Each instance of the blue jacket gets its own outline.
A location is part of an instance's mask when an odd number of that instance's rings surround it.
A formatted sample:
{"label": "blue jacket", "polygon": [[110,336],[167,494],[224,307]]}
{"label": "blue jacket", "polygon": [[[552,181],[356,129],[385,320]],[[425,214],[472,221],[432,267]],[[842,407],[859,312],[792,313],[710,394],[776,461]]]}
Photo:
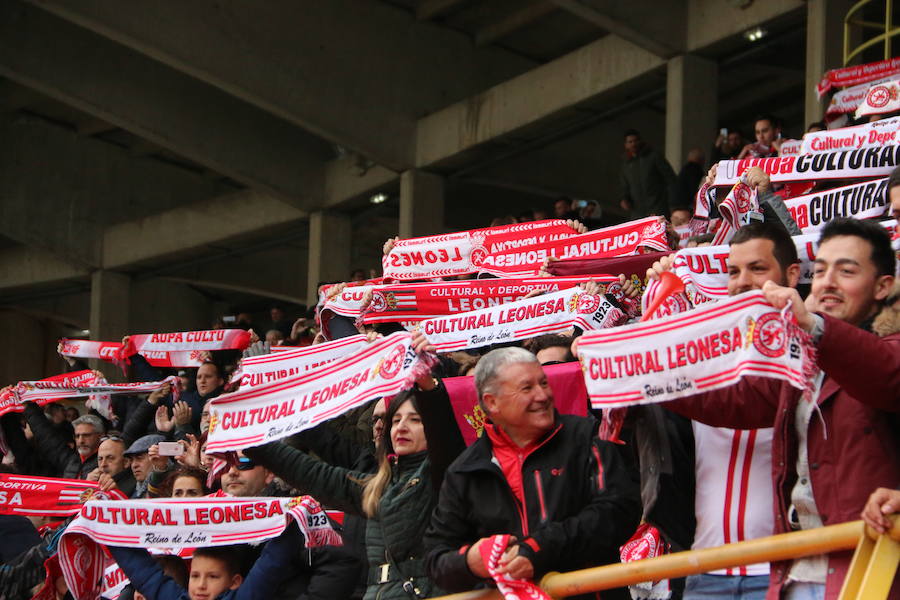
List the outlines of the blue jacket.
{"label": "blue jacket", "polygon": [[[262,553],[239,588],[235,590],[229,590],[218,596],[215,600],[269,600],[282,583],[292,575],[290,565],[297,548],[304,544],[303,536],[295,522],[291,522],[281,535],[267,543]],[[189,600],[188,592],[165,574],[159,566],[145,549],[108,546],[113,557],[131,581],[132,586],[149,600]]]}

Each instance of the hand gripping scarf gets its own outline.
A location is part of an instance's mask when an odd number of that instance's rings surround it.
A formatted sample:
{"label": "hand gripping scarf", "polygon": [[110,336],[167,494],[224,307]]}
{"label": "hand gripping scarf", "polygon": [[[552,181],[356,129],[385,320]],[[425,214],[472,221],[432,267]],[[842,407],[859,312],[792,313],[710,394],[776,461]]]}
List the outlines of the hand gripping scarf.
{"label": "hand gripping scarf", "polygon": [[626,316],[603,295],[591,295],[578,288],[559,291],[480,310],[420,322],[418,326],[438,352],[448,352],[529,338],[549,333],[555,333],[576,326],[586,330],[610,327],[624,322]]}
{"label": "hand gripping scarf", "polygon": [[499,561],[509,545],[511,535],[495,535],[482,542],[479,548],[481,557],[484,565],[505,600],[551,600],[550,596],[539,587],[531,581],[523,579],[513,579],[508,575],[499,573]]}
{"label": "hand gripping scarf", "polygon": [[[665,555],[669,553],[669,545],[663,539],[657,528],[645,522],[640,525],[633,536],[620,548],[620,560],[624,564]],[[633,600],[666,600],[671,597],[671,586],[668,578],[657,581],[649,581],[629,586],[629,591]]]}
{"label": "hand gripping scarf", "polygon": [[759,212],[759,206],[756,189],[747,184],[745,175],[742,175],[725,199],[719,204],[718,209],[722,218],[722,222],[713,239],[713,246],[727,243],[742,226],[749,224],[749,218],[752,212]]}
{"label": "hand gripping scarf", "polygon": [[579,355],[593,408],[607,408],[661,402],[733,385],[744,375],[782,379],[811,397],[812,379],[816,372],[815,351],[808,335],[798,328],[791,312],[778,310],[767,303],[761,291],[750,291],[710,305],[660,319],[606,330],[585,333],[579,344]]}
{"label": "hand gripping scarf", "polygon": [[64,356],[83,358],[97,358],[119,364],[128,362],[128,358],[134,354],[141,354],[151,365],[164,368],[173,367],[196,367],[202,364],[200,357],[201,352],[233,349],[240,350],[246,349],[250,342],[250,332],[240,329],[213,330],[129,335],[128,346],[123,348],[122,343],[61,339],[59,353]]}
{"label": "hand gripping scarf", "polygon": [[79,515],[68,525],[60,541],[59,560],[66,583],[76,600],[95,600],[103,587],[102,576],[106,567],[106,559],[101,545],[148,548],[153,547],[179,548],[203,546],[218,546],[262,541],[280,535],[291,519],[296,521],[304,535],[307,547],[341,544],[341,538],[332,528],[323,510],[313,498],[305,496],[296,498],[267,497],[247,498],[225,497],[188,499],[172,498],[150,500],[110,501],[90,501],[82,508]]}

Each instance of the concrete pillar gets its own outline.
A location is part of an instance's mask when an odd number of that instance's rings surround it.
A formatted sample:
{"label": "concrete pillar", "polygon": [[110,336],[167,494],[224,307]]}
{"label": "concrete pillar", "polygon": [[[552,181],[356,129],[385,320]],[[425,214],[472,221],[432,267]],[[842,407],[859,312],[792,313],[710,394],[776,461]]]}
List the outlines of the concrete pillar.
{"label": "concrete pillar", "polygon": [[666,122],[665,133],[665,156],[677,174],[686,160],[688,151],[693,148],[700,148],[706,153],[715,140],[717,120],[717,87],[718,68],[715,62],[698,56],[687,54],[669,59],[667,66]]}
{"label": "concrete pillar", "polygon": [[[125,334],[138,333],[130,330],[130,293],[131,281],[128,275],[106,270],[97,270],[91,276],[90,316],[89,321],[90,339],[102,341],[119,341]],[[91,360],[91,367],[102,371],[110,381],[122,381],[121,370],[110,363],[99,360]]]}
{"label": "concrete pillar", "polygon": [[40,320],[19,311],[7,309],[0,309],[0,342],[6,350],[3,359],[0,363],[0,386],[14,384],[19,381],[40,379],[55,373],[48,371],[45,359],[47,347],[51,345],[55,348],[55,340],[49,340]]}
{"label": "concrete pillar", "polygon": [[307,297],[307,304],[312,307],[316,305],[318,285],[325,281],[349,281],[352,235],[352,224],[349,218],[339,215],[319,211],[311,214],[310,219],[309,251]]}
{"label": "concrete pillar", "polygon": [[843,66],[843,19],[853,2],[849,0],[808,0],[807,6],[806,72],[804,94],[805,92],[804,130],[808,124],[822,119],[829,96],[828,94],[820,101],[815,90],[825,71]]}
{"label": "concrete pillar", "polygon": [[402,173],[400,191],[399,234],[401,238],[417,237],[442,233],[444,225],[444,178],[438,175],[419,170],[410,170]]}

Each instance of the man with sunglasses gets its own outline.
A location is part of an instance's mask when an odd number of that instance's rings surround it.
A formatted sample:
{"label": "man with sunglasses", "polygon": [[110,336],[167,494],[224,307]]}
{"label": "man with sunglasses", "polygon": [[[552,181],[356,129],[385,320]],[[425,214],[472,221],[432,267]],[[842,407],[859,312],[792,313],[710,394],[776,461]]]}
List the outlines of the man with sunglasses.
{"label": "man with sunglasses", "polygon": [[221,478],[222,490],[231,496],[246,497],[274,495],[271,490],[266,489],[274,479],[274,475],[266,468],[255,464],[253,461],[239,453],[238,462],[229,469]]}

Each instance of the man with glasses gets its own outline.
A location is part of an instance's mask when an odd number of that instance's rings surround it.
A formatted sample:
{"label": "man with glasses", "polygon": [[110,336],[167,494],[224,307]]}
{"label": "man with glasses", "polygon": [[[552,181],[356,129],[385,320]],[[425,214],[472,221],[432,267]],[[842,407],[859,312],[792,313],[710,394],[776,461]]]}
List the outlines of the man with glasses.
{"label": "man with glasses", "polygon": [[45,415],[43,409],[33,402],[26,402],[24,410],[25,418],[33,433],[39,454],[53,467],[59,477],[74,479],[86,479],[88,474],[98,467],[97,452],[101,438],[105,432],[105,427],[101,419],[94,415],[85,415],[73,421],[75,449],[70,448],[68,444],[70,440],[63,438]]}

